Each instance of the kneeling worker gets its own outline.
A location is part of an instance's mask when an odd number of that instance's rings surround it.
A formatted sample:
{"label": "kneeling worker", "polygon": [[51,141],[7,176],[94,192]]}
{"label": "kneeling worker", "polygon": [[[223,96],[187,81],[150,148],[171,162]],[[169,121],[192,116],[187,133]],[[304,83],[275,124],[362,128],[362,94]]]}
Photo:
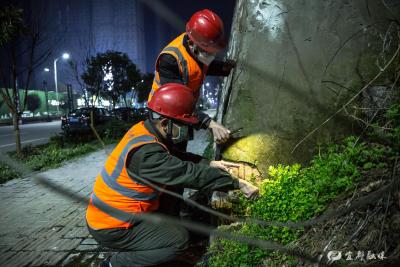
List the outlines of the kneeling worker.
{"label": "kneeling worker", "polygon": [[[172,260],[186,249],[189,239],[187,230],[183,227],[167,224],[154,224],[136,219],[132,219],[129,213],[155,212],[164,212],[162,207],[171,203],[163,203],[164,193],[160,199],[160,192],[142,182],[148,181],[162,187],[172,188],[183,187],[196,189],[208,193],[215,190],[224,191],[239,189],[248,197],[252,197],[258,193],[258,188],[245,181],[232,178],[227,172],[223,171],[223,165],[215,161],[210,162],[199,156],[179,151],[175,149],[182,142],[187,142],[190,138],[191,126],[199,122],[194,113],[196,99],[190,89],[183,85],[170,83],[162,86],[155,93],[148,105],[150,118],[135,125],[127,132],[108,158],[103,168],[96,179],[86,215],[89,231],[96,240],[103,246],[113,248],[119,251],[109,259],[103,261],[102,266],[151,266]],[[120,213],[124,210],[126,215]]]}

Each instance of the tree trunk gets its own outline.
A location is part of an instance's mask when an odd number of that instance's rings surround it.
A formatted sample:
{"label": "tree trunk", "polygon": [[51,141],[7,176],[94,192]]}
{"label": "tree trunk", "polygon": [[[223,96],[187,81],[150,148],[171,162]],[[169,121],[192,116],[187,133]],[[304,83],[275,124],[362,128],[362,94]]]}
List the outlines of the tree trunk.
{"label": "tree trunk", "polygon": [[133,103],[134,93],[136,91],[132,92],[130,99],[131,106],[133,106]]}
{"label": "tree trunk", "polygon": [[126,95],[124,95],[123,98],[124,99],[125,107],[128,107],[126,97]]}
{"label": "tree trunk", "polygon": [[83,91],[84,100],[85,104],[85,107],[89,107],[90,104],[89,103],[87,91],[85,88]]}
{"label": "tree trunk", "polygon": [[15,134],[16,146],[16,152],[18,157],[20,157],[22,156],[21,147],[20,128],[19,130],[19,117],[20,119],[19,113],[14,111],[13,114],[13,125]]}
{"label": "tree trunk", "polygon": [[[341,112],[334,117],[328,117],[334,113],[353,96],[356,91],[352,92],[342,85],[352,80],[350,87],[358,91],[364,86],[359,76],[361,72],[367,81],[373,78],[380,71],[366,58],[381,58],[382,53],[389,58],[393,55],[395,46],[385,52],[381,51],[382,41],[378,36],[387,36],[388,40],[397,40],[395,31],[391,31],[392,23],[386,18],[385,6],[376,5],[375,16],[365,17],[363,3],[355,1],[351,8],[343,8],[334,1],[247,1],[239,0],[237,4],[232,26],[230,47],[227,54],[238,63],[230,76],[225,80],[218,111],[218,121],[231,130],[242,126],[247,135],[225,149],[223,156],[226,160],[243,161],[256,165],[264,174],[268,173],[268,167],[277,164],[308,163],[317,144],[339,140],[358,131],[353,122]],[[349,38],[339,49],[334,45],[341,36],[351,36],[363,25],[375,25],[376,21],[382,21],[379,27],[363,32],[363,38]],[[264,2],[279,3],[279,5],[271,5],[264,9]],[[265,14],[276,14],[272,23]],[[291,15],[283,14],[281,10],[290,10]],[[307,18],[299,24],[298,17]],[[383,79],[374,83],[384,83]],[[304,35],[313,36],[305,39]],[[349,15],[352,20],[346,20]],[[335,24],[334,28],[327,26]],[[329,16],[327,12],[329,5]]]}
{"label": "tree trunk", "polygon": [[[21,142],[19,124],[19,120],[22,112],[20,110],[20,103],[19,92],[17,84],[16,64],[13,64],[13,71],[12,75],[13,81],[13,107],[12,111],[13,119],[13,123],[16,140],[16,152],[18,157],[22,157],[21,148]],[[15,60],[15,52],[13,49],[13,62],[17,62]]]}

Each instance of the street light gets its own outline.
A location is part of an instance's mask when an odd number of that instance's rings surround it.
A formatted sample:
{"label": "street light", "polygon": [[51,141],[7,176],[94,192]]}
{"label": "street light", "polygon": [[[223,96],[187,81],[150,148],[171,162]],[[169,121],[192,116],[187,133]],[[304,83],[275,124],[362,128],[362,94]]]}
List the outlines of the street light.
{"label": "street light", "polygon": [[[57,113],[59,113],[59,100],[58,93],[57,76],[57,62],[59,58],[60,57],[58,57],[54,59],[54,72],[55,88],[56,93],[57,107]],[[63,53],[62,56],[63,59],[66,60],[70,58],[70,55],[67,53]]]}
{"label": "street light", "polygon": [[[49,109],[48,96],[48,92],[47,81],[45,80],[43,80],[43,88],[45,92],[45,99],[46,107],[47,117],[47,121],[49,122],[51,121],[50,116]],[[51,71],[50,70],[48,67],[46,67],[42,70],[47,73]]]}

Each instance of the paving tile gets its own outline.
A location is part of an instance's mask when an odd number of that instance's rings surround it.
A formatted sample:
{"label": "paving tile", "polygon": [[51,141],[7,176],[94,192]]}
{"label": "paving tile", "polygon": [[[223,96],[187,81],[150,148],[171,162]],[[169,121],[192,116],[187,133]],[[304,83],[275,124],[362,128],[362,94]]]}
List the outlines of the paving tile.
{"label": "paving tile", "polygon": [[38,243],[38,244],[35,249],[35,250],[40,251],[64,251],[73,250],[81,243],[82,239],[78,238],[72,239],[65,239],[57,237],[56,237],[49,239],[45,238],[45,242]]}
{"label": "paving tile", "polygon": [[1,251],[0,256],[3,262],[5,262],[16,254],[16,252],[12,251],[5,251],[7,252],[2,252]]}
{"label": "paving tile", "polygon": [[39,253],[35,254],[37,255],[36,259],[32,262],[31,261],[30,266],[59,266],[60,262],[64,261],[64,260],[67,256],[68,258],[69,252],[49,252],[44,252]]}
{"label": "paving tile", "polygon": [[[63,197],[54,192],[34,183],[31,178],[12,180],[0,186],[0,209],[2,213],[0,220],[0,247],[1,267],[48,266],[63,266],[77,258],[83,262],[98,262],[109,249],[99,246],[95,240],[91,237],[87,229],[85,218],[86,206]],[[103,151],[99,151],[55,169],[46,171],[40,174],[63,187],[69,188],[73,192],[77,192],[83,196],[89,196],[93,187],[93,183],[107,156]]]}
{"label": "paving tile", "polygon": [[87,227],[85,226],[83,227],[75,227],[73,228],[62,237],[67,238],[76,238],[78,237],[85,238],[89,237],[89,233]]}
{"label": "paving tile", "polygon": [[98,243],[95,239],[91,238],[87,238],[85,239],[80,243],[83,245],[97,245]]}
{"label": "paving tile", "polygon": [[100,247],[99,245],[79,245],[76,249],[76,251],[86,252],[91,251],[98,251]]}
{"label": "paving tile", "polygon": [[[10,250],[10,246],[7,246],[3,244],[4,245],[0,245],[0,254],[6,253],[6,252]],[[1,237],[0,240],[2,240]]]}
{"label": "paving tile", "polygon": [[22,251],[17,253],[10,258],[6,260],[2,263],[2,266],[7,267],[22,267],[29,266],[31,262],[32,262],[38,257],[38,253],[30,251],[31,252],[26,252]]}
{"label": "paving tile", "polygon": [[70,253],[63,261],[60,265],[61,267],[68,266],[66,265],[71,266],[72,263],[78,260],[82,257],[81,253]]}
{"label": "paving tile", "polygon": [[19,239],[17,243],[10,249],[13,251],[21,251],[27,247],[30,246],[32,246],[32,243],[35,243],[36,241],[35,239],[25,238],[21,238],[23,239]]}

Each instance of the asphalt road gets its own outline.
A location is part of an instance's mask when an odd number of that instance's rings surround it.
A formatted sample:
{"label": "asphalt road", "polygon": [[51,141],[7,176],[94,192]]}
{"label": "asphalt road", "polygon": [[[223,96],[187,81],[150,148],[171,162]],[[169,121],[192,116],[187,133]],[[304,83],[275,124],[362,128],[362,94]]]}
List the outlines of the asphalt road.
{"label": "asphalt road", "polygon": [[[36,123],[26,124],[20,125],[20,129],[21,135],[22,146],[25,146],[29,144],[34,145],[44,144],[44,143],[48,142],[49,138],[57,133],[61,132],[61,123],[58,119],[57,121]],[[15,136],[13,126],[0,126],[0,151],[10,151],[15,150]],[[206,138],[201,138],[205,140],[205,141],[195,145],[191,144],[194,142],[189,142],[188,150],[193,153],[202,153],[207,145]],[[202,111],[206,113],[210,116],[214,118],[216,110],[211,109]],[[208,131],[200,131],[196,133],[196,138],[202,137],[204,135],[205,137]]]}
{"label": "asphalt road", "polygon": [[[36,123],[20,125],[21,138],[22,146],[25,146],[29,144],[36,145],[42,144],[48,142],[49,138],[57,133],[61,132],[61,123],[58,119],[57,121]],[[0,151],[8,151],[15,150],[15,136],[13,126],[0,126]]]}

